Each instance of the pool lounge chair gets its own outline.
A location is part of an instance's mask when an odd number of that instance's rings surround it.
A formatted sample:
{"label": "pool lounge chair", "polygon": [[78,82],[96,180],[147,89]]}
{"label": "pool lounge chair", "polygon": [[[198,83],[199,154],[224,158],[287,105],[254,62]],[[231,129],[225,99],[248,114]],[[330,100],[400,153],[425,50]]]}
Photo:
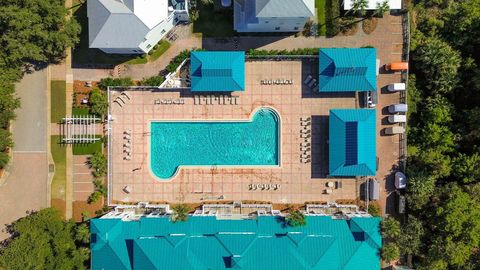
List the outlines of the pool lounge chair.
{"label": "pool lounge chair", "polygon": [[122,92],[121,95],[123,95],[129,100],[131,100],[130,96],[125,92]]}

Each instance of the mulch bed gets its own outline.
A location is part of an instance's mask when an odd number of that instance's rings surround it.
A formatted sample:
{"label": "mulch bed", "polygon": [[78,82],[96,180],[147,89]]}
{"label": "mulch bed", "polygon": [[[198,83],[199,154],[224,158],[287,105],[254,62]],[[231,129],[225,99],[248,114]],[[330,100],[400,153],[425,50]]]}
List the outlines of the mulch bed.
{"label": "mulch bed", "polygon": [[73,87],[74,93],[74,101],[73,106],[76,107],[86,107],[86,105],[85,104],[81,104],[81,100],[84,98],[88,98],[92,89],[97,87],[98,83],[99,82],[92,82],[92,87],[87,87],[84,81],[80,81],[76,80],[75,79]]}
{"label": "mulch bed", "polygon": [[51,207],[57,209],[62,217],[63,218],[65,218],[66,204],[67,203],[63,200],[59,199],[51,199]]}
{"label": "mulch bed", "polygon": [[98,210],[101,210],[104,204],[103,199],[91,204],[85,201],[74,201],[73,204],[73,220],[76,222],[82,222],[82,212],[86,211],[89,212],[90,218],[94,217],[96,216],[95,212]]}

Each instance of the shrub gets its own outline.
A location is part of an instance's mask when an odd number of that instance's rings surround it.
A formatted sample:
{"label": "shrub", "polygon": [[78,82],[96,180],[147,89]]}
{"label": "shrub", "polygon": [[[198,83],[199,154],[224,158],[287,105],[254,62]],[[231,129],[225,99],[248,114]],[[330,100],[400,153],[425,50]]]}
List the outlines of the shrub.
{"label": "shrub", "polygon": [[151,77],[142,79],[139,84],[143,86],[159,86],[164,82],[165,78],[162,76],[153,76]]}
{"label": "shrub", "polygon": [[186,59],[190,57],[190,52],[189,50],[185,50],[181,52],[171,60],[169,64],[167,65],[166,70],[169,72],[174,72],[182,62]]}
{"label": "shrub", "polygon": [[381,256],[383,260],[389,263],[390,262],[399,258],[400,256],[400,250],[399,246],[395,243],[388,243],[384,245],[381,251]]}
{"label": "shrub", "polygon": [[171,219],[173,222],[182,221],[186,221],[188,218],[188,213],[190,210],[187,205],[181,204],[179,204],[172,207],[173,213],[171,217]]}
{"label": "shrub", "polygon": [[370,202],[368,206],[368,213],[375,217],[380,217],[381,215],[381,210],[379,204],[375,202]]}
{"label": "shrub", "polygon": [[[99,85],[99,87],[105,90],[109,87],[122,87],[133,86],[134,84],[133,80],[129,77],[116,78],[108,77],[100,80]],[[144,58],[147,56],[144,54],[140,57]]]}
{"label": "shrub", "polygon": [[106,175],[107,171],[107,157],[100,152],[96,152],[89,158],[88,162],[90,166],[93,170],[92,174],[96,177],[102,177]]}
{"label": "shrub", "polygon": [[108,112],[108,98],[106,93],[102,90],[96,88],[95,87],[90,94],[89,102],[90,104],[90,112],[103,118],[103,116],[107,114]]}
{"label": "shrub", "polygon": [[287,224],[292,227],[305,226],[306,224],[306,219],[304,214],[298,210],[291,210],[285,219]]}

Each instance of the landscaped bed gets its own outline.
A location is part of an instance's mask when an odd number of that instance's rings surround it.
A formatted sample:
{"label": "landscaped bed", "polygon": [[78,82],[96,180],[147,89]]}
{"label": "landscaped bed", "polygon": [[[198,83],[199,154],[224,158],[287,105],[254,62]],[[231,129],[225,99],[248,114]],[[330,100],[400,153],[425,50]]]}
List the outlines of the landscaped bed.
{"label": "landscaped bed", "polygon": [[325,0],[315,0],[315,5],[317,18],[318,28],[318,34],[321,36],[325,36],[327,31],[326,24],[325,8],[326,2]]}

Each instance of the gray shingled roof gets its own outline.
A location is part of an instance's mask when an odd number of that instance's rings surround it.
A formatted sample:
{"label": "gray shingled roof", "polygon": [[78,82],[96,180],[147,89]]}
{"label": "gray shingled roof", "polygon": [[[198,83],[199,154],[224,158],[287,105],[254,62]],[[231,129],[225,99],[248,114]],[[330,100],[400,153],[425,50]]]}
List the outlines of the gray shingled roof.
{"label": "gray shingled roof", "polygon": [[132,1],[125,1],[125,4],[117,0],[88,0],[87,7],[88,11],[89,31],[89,45],[93,48],[137,48],[144,39],[146,35],[150,30],[133,12],[132,10],[127,7]]}
{"label": "gray shingled roof", "polygon": [[[314,7],[308,7],[304,0],[256,0],[256,17],[307,17],[314,16]],[[310,9],[313,8],[313,10]]]}

